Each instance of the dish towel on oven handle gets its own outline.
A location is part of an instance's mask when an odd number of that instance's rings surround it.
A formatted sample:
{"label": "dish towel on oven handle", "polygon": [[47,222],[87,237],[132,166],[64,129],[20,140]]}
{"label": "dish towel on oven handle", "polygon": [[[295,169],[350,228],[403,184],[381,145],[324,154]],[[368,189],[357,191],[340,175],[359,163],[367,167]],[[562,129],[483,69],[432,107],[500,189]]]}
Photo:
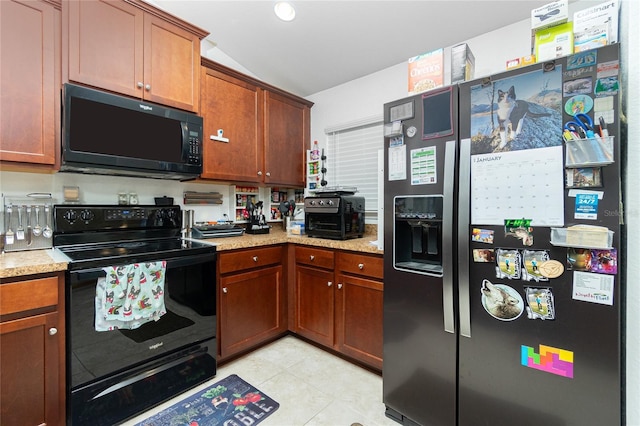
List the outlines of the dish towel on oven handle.
{"label": "dish towel on oven handle", "polygon": [[156,262],[137,263],[121,266],[105,267],[106,277],[98,279],[96,286],[95,327],[96,331],[107,331],[117,329],[135,329],[148,322],[157,320],[166,313],[164,301],[164,287],[166,268],[166,261],[158,261]]}

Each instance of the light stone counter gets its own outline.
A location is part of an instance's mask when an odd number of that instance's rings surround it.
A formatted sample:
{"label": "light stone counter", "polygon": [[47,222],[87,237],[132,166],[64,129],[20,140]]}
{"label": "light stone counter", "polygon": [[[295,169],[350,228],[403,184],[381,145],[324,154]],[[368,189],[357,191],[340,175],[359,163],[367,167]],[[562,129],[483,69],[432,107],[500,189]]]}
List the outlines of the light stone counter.
{"label": "light stone counter", "polygon": [[67,270],[68,260],[62,253],[54,249],[44,249],[38,250],[11,252],[4,253],[0,255],[0,278],[7,278],[37,274],[63,271]]}
{"label": "light stone counter", "polygon": [[[198,240],[216,245],[217,251],[224,251],[270,245],[291,243],[295,244],[377,254],[382,255],[383,252],[370,242],[377,240],[375,226],[371,227],[367,225],[366,232],[362,238],[358,238],[346,240],[333,240],[309,237],[305,235],[289,235],[278,226],[274,226],[268,234],[246,234],[236,237],[212,238]],[[11,252],[0,254],[0,278],[8,278],[43,273],[63,271],[67,269],[68,263],[68,258],[56,249],[45,249],[27,251]]]}
{"label": "light stone counter", "polygon": [[368,229],[362,238],[358,238],[345,240],[334,240],[311,237],[304,235],[289,235],[279,227],[274,226],[268,234],[247,234],[237,237],[211,238],[198,240],[209,243],[215,244],[218,252],[223,251],[263,246],[268,245],[291,243],[295,244],[345,250],[370,253],[382,255],[384,253],[376,247],[378,246],[370,243],[378,238],[374,228],[373,232]]}

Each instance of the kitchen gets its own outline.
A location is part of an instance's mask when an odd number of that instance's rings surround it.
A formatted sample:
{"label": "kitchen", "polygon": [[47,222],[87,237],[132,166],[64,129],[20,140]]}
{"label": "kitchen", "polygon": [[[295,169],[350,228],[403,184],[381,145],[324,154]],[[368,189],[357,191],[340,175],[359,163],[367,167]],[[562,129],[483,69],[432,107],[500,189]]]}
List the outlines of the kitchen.
{"label": "kitchen", "polygon": [[[311,111],[311,140],[324,140],[323,129],[333,124],[381,114],[381,106],[383,102],[403,96],[405,92],[406,64],[402,63],[397,66],[358,80],[351,85],[322,92],[309,97],[315,104]],[[154,196],[167,195],[179,200],[184,190],[202,191],[203,184],[188,183],[184,184],[143,179],[117,178],[106,179],[98,176],[82,175],[79,181],[76,176],[61,173],[52,175],[31,174],[26,175],[20,172],[9,172],[3,171],[2,178],[3,193],[6,187],[21,193],[48,191],[61,196],[61,189],[65,186],[79,186],[86,202],[114,204],[116,194],[123,191],[128,192],[133,188],[140,198],[140,204],[152,204]],[[368,99],[356,107],[347,100],[360,99],[352,95],[352,91],[360,93],[363,87],[377,87],[369,92],[380,98],[373,101]],[[222,193],[225,199],[230,199],[232,195],[226,185],[206,184],[206,191],[217,191]],[[215,206],[207,209],[207,216],[218,218],[227,212]],[[633,399],[634,369],[628,370],[629,401]],[[477,47],[473,44],[477,56],[487,57],[491,55],[479,53],[485,39],[479,36]],[[628,350],[631,354],[634,339],[631,333],[628,340]],[[633,289],[629,289],[630,303],[633,299],[632,294]],[[633,310],[629,308],[629,316],[634,315]],[[629,412],[629,419],[634,419],[633,413]],[[486,35],[486,39],[491,39],[495,35]],[[631,316],[628,324],[635,324]],[[636,404],[628,403],[629,410]],[[499,61],[498,68],[502,67],[503,62]],[[630,232],[634,223],[630,221]],[[199,217],[206,219],[203,212]],[[105,181],[109,189],[105,191]],[[630,123],[630,132],[634,124]],[[193,208],[202,209],[201,205]],[[635,39],[630,36],[629,40]]]}

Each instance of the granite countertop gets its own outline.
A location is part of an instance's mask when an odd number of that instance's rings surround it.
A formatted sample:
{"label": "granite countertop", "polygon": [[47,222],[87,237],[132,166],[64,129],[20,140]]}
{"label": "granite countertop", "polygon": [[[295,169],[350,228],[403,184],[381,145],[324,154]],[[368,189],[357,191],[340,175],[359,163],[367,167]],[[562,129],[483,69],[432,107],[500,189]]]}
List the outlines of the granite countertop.
{"label": "granite countertop", "polygon": [[268,234],[247,234],[237,237],[211,238],[198,240],[210,243],[215,244],[218,252],[230,250],[263,246],[268,245],[290,243],[311,246],[370,253],[382,255],[383,251],[378,249],[377,245],[370,243],[377,240],[377,233],[373,230],[367,229],[362,238],[358,238],[346,240],[334,240],[309,237],[305,235],[294,235],[288,234],[279,227],[273,226]]}
{"label": "granite countertop", "polygon": [[[377,240],[376,227],[367,225],[364,237],[346,240],[333,240],[309,237],[305,235],[294,235],[288,234],[279,227],[275,225],[268,234],[246,234],[236,237],[213,238],[197,240],[216,245],[218,252],[271,245],[288,243],[376,254],[382,255],[382,251],[370,242]],[[0,278],[9,278],[35,274],[65,271],[68,265],[68,258],[55,248],[29,251],[7,252],[0,255]]]}
{"label": "granite countertop", "polygon": [[66,270],[68,263],[66,256],[54,249],[42,249],[38,250],[32,250],[13,252],[7,252],[0,255],[0,278],[6,278],[30,275],[35,274],[57,272]]}

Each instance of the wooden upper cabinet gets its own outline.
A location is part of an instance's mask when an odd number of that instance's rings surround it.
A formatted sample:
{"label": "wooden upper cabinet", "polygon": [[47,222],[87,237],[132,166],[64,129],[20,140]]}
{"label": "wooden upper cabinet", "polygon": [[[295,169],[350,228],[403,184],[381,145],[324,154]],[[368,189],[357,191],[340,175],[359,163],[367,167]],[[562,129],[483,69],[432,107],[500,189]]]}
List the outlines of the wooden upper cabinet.
{"label": "wooden upper cabinet", "polygon": [[[310,109],[313,103],[283,91],[230,68],[204,58],[202,62],[201,83],[201,114],[204,119],[203,178],[237,182],[244,182],[291,187],[305,187],[304,165],[306,148],[310,146]],[[219,129],[225,141],[220,141],[218,137]]]}
{"label": "wooden upper cabinet", "polygon": [[2,0],[0,6],[0,94],[0,160],[13,162],[55,165],[59,116],[60,56],[59,46],[60,36],[60,3],[52,1],[32,1]]}
{"label": "wooden upper cabinet", "polygon": [[[259,172],[262,161],[262,91],[255,85],[206,67],[202,67],[201,78],[201,113],[204,122],[203,145],[203,178],[247,182],[260,182]],[[222,142],[211,137],[217,138],[219,129],[223,131],[223,137],[229,142]]]}
{"label": "wooden upper cabinet", "polygon": [[134,0],[75,0],[65,2],[63,10],[67,30],[68,80],[190,111],[198,111],[200,86],[200,41],[207,33],[145,3]]}
{"label": "wooden upper cabinet", "polygon": [[155,16],[146,14],[144,24],[144,50],[145,54],[144,65],[144,98],[150,101],[160,103],[187,110],[198,111],[200,90],[200,38]]}
{"label": "wooden upper cabinet", "polygon": [[264,156],[264,181],[268,184],[288,184],[301,187],[305,187],[305,172],[304,168],[306,147],[310,147],[310,134],[309,123],[310,109],[308,105],[278,94],[266,90],[265,99],[265,133]]}

